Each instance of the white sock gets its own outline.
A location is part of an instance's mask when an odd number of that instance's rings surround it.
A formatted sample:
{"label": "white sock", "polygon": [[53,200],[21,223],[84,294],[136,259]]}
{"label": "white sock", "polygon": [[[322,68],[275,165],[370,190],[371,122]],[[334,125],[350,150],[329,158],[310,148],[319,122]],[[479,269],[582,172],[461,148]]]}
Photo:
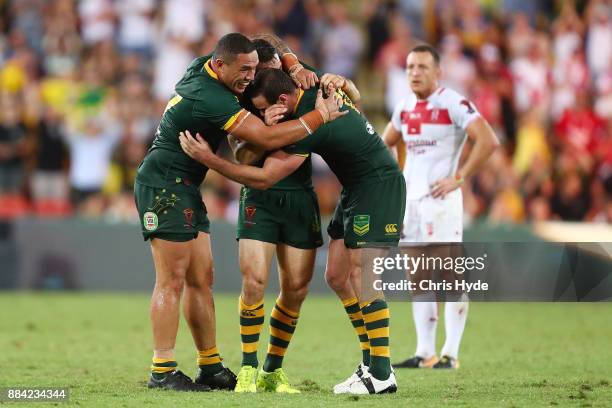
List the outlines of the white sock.
{"label": "white sock", "polygon": [[456,359],[458,358],[459,348],[466,322],[469,305],[467,296],[461,298],[463,301],[445,303],[445,331],[446,339],[440,355],[446,355]]}
{"label": "white sock", "polygon": [[417,337],[417,345],[415,355],[426,359],[435,355],[435,351],[436,331],[438,318],[436,298],[434,293],[427,293],[425,294],[419,294],[414,296],[412,305],[413,311],[413,317],[415,325]]}

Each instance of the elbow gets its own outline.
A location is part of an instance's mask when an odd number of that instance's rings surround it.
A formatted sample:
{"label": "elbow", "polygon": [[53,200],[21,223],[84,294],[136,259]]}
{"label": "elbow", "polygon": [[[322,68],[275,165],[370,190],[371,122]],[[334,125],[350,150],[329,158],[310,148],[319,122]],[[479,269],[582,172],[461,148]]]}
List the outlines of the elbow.
{"label": "elbow", "polygon": [[269,182],[271,181],[263,180],[259,180],[251,184],[251,187],[258,190],[267,190],[272,187],[273,183]]}
{"label": "elbow", "polygon": [[500,141],[499,140],[496,135],[493,135],[489,144],[489,155],[492,155],[501,145]]}

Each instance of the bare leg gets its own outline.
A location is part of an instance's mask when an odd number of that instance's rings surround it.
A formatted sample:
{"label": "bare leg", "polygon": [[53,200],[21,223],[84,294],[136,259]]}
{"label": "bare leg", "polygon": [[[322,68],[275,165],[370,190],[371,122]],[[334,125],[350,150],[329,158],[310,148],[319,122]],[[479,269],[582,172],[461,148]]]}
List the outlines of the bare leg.
{"label": "bare leg", "polygon": [[300,249],[288,246],[280,243],[277,248],[277,253],[281,291],[279,298],[280,303],[292,311],[299,311],[304,300],[308,292],[308,286],[312,278],[316,253],[316,249]]}
{"label": "bare leg", "polygon": [[193,245],[192,241],[186,242],[174,242],[157,239],[152,239],[151,246],[156,272],[156,281],[151,300],[150,311],[153,332],[154,358],[165,359],[174,359],[174,350],[178,328],[180,309],[180,299],[187,270],[189,266],[191,249]]}
{"label": "bare leg", "polygon": [[193,241],[190,265],[187,271],[185,282],[183,312],[189,326],[197,350],[205,350],[216,346],[216,323],[213,294],[212,290],[214,277],[213,262],[209,234],[199,233],[197,239]]}
{"label": "bare leg", "polygon": [[262,301],[264,296],[264,292],[267,285],[271,260],[276,246],[275,244],[248,239],[240,239],[239,244],[239,254],[240,268],[242,275],[242,286],[241,297],[243,302],[247,305],[252,305]]}
{"label": "bare leg", "polygon": [[357,296],[351,284],[350,278],[349,258],[348,249],[346,248],[342,239],[331,239],[329,245],[328,254],[325,275],[325,279],[328,284],[342,301],[353,298]]}

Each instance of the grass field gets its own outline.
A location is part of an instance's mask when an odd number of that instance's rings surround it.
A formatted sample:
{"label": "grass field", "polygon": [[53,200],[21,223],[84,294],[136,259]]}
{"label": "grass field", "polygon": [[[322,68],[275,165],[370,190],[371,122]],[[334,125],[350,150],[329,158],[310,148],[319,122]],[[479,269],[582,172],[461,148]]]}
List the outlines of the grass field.
{"label": "grass field", "polygon": [[[144,294],[36,294],[4,293],[0,296],[0,387],[17,386],[62,386],[70,388],[70,405],[109,407],[231,407],[349,406],[354,407],[415,406],[514,407],[537,406],[612,407],[612,304],[526,304],[472,303],[461,353],[462,368],[457,371],[398,371],[399,391],[396,395],[356,397],[333,395],[330,390],[333,384],[349,376],[360,356],[356,340],[338,301],[332,297],[311,296],[305,303],[297,330],[285,361],[285,368],[290,377],[303,391],[301,395],[279,396],[273,394],[237,395],[227,392],[183,394],[146,390],[145,385],[151,354],[148,314],[148,296]],[[240,357],[235,295],[217,295],[218,343],[226,365],[237,371]],[[409,304],[392,302],[392,356],[396,359],[407,357],[415,350]],[[177,344],[178,365],[190,376],[195,372],[195,355],[187,327],[182,323]],[[15,407],[47,405],[16,403]],[[260,361],[266,345],[260,343]],[[439,330],[439,347],[442,341],[443,330]],[[262,338],[267,344],[267,329]]]}

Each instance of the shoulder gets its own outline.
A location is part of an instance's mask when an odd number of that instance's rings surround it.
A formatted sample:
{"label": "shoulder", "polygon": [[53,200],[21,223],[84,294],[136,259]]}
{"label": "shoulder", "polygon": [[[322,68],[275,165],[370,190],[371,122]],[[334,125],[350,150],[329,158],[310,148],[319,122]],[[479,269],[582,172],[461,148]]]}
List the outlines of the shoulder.
{"label": "shoulder", "polygon": [[441,87],[435,92],[434,97],[437,102],[443,105],[453,105],[460,102],[461,100],[465,99],[465,97],[451,88]]}
{"label": "shoulder", "polygon": [[215,109],[216,110],[229,106],[234,107],[240,105],[239,98],[228,89],[220,83],[211,79],[210,80],[204,79],[203,84],[199,91],[196,103],[199,105]]}
{"label": "shoulder", "polygon": [[474,108],[474,106],[467,97],[449,88],[440,88],[435,95],[435,102],[439,107],[451,110],[456,110],[462,108],[472,111]]}

